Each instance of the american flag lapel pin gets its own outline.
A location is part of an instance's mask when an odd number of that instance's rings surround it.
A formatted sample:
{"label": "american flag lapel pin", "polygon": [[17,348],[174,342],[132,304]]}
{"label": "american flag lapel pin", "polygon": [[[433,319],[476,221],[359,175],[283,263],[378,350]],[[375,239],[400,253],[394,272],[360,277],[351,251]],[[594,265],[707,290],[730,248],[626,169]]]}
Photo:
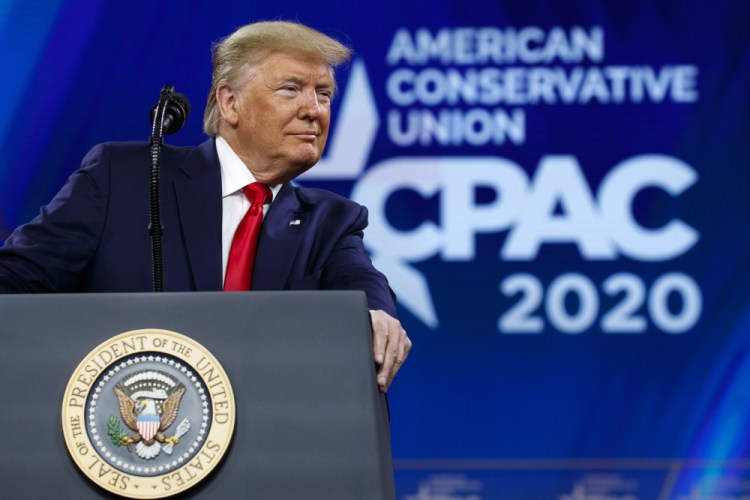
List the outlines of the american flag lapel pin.
{"label": "american flag lapel pin", "polygon": [[301,224],[301,220],[299,219],[293,219],[289,221],[288,226],[289,227],[299,227]]}

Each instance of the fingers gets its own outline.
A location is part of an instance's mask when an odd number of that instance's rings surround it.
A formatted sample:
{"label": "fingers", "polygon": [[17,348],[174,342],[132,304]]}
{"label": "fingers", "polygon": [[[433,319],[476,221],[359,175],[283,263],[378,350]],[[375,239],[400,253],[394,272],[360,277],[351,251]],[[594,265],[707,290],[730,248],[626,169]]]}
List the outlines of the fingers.
{"label": "fingers", "polygon": [[375,311],[370,311],[373,334],[373,348],[375,363],[380,366],[382,365],[385,359],[385,355],[388,339],[388,325],[387,320],[384,315],[388,316],[383,311],[377,310]]}
{"label": "fingers", "polygon": [[390,386],[394,378],[407,358],[412,346],[412,342],[408,337],[400,322],[383,311],[371,311],[371,315],[373,327],[373,348],[375,361],[378,366],[377,375],[377,382],[381,392],[386,392]]}
{"label": "fingers", "polygon": [[399,325],[400,332],[396,334],[398,341],[389,341],[389,345],[386,349],[385,361],[378,372],[378,384],[381,392],[387,392],[393,380],[405,361],[411,347],[411,342],[406,333]]}

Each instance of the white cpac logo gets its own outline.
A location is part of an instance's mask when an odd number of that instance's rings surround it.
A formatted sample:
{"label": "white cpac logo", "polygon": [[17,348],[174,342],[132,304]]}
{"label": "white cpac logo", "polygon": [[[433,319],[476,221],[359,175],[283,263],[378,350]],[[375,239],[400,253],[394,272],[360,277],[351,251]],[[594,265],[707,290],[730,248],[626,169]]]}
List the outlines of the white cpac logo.
{"label": "white cpac logo", "polygon": [[[500,260],[529,261],[535,258],[541,245],[547,243],[574,243],[585,260],[614,260],[621,256],[643,261],[663,261],[685,254],[699,239],[699,233],[681,220],[672,220],[659,228],[642,227],[632,214],[632,201],[644,188],[658,188],[672,196],[678,196],[697,181],[697,172],[681,160],[665,155],[638,155],[617,164],[606,174],[594,196],[576,158],[569,155],[547,155],[542,157],[531,180],[519,165],[505,158],[468,156],[448,157],[392,158],[365,168],[379,125],[379,117],[363,61],[355,60],[353,66],[327,156],[303,176],[302,180],[357,179],[350,198],[370,208],[370,222],[366,242],[376,266],[386,274],[401,303],[430,328],[437,328],[438,322],[426,277],[408,263],[418,262],[439,254],[445,261],[471,261],[475,255],[475,235],[508,230],[508,236],[499,253]],[[396,229],[386,220],[385,207],[391,194],[405,189],[414,191],[427,198],[440,192],[439,225],[427,220],[407,232]],[[496,196],[491,203],[475,204],[473,195],[477,187],[493,189]]]}

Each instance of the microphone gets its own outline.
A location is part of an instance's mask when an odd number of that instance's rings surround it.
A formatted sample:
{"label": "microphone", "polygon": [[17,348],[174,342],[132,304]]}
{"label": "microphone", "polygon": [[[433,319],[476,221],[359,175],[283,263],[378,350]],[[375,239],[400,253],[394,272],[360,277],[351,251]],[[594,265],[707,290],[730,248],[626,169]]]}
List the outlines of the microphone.
{"label": "microphone", "polygon": [[[172,92],[169,97],[166,107],[163,122],[163,134],[167,135],[172,134],[180,130],[188,118],[190,111],[190,103],[188,99],[183,93]],[[150,112],[150,122],[153,123],[159,104],[158,101],[152,108]]]}
{"label": "microphone", "polygon": [[149,223],[148,230],[151,241],[153,288],[153,292],[162,292],[164,288],[164,275],[162,237],[164,228],[161,222],[160,207],[160,188],[159,184],[161,151],[164,134],[172,134],[181,129],[188,117],[190,110],[190,103],[185,95],[174,92],[174,88],[171,84],[167,84],[162,88],[159,99],[150,111],[150,119],[152,126],[152,133],[149,141],[151,156],[151,171],[149,187]]}

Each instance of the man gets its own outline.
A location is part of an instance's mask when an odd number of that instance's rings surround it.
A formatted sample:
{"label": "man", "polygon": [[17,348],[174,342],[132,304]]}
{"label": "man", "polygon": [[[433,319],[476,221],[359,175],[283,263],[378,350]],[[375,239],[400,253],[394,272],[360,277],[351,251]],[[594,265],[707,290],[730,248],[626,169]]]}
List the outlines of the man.
{"label": "man", "polygon": [[[258,238],[251,284],[253,290],[353,289],[365,291],[371,311],[374,358],[378,365],[377,384],[385,393],[408,354],[412,344],[395,316],[395,304],[385,277],[374,269],[361,240],[368,216],[365,208],[327,191],[294,187],[289,182],[319,161],[326,142],[335,87],[333,68],[349,59],[350,50],[338,42],[301,24],[285,22],[262,22],[242,27],[215,47],[213,80],[204,119],[204,129],[211,139],[194,148],[164,147],[161,164],[161,215],[165,230],[163,238],[165,291],[221,290],[235,281],[232,244],[250,203],[242,188],[256,182],[270,188],[270,206],[260,200],[265,214]],[[49,292],[130,292],[151,290],[151,268],[147,202],[150,160],[147,143],[109,143],[94,147],[60,192],[34,220],[13,232],[0,250],[0,293]]]}

